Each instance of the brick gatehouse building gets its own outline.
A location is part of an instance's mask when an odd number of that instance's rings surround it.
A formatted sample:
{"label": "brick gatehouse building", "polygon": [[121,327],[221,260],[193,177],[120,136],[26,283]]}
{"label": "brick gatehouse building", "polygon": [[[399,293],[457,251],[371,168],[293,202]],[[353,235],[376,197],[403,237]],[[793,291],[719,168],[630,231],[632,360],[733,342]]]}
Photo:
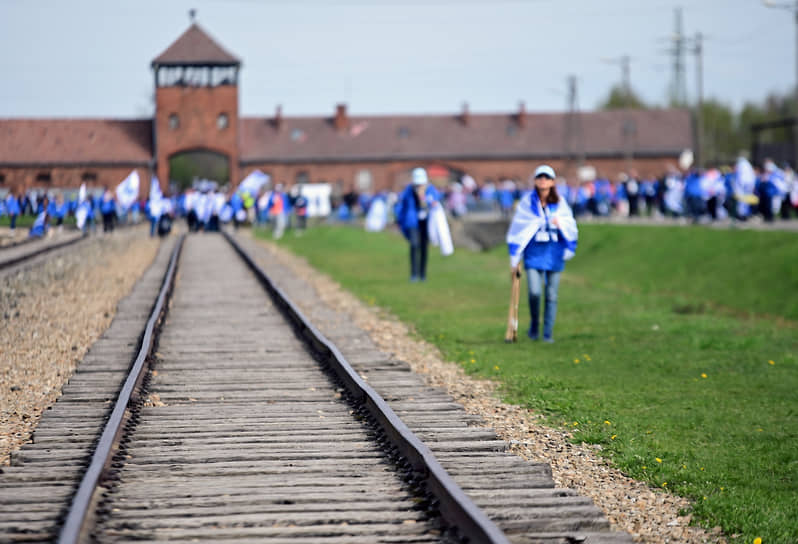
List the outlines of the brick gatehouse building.
{"label": "brick gatehouse building", "polygon": [[478,114],[469,112],[467,105],[455,114],[352,116],[342,103],[328,117],[284,117],[279,106],[272,117],[240,117],[238,107],[238,79],[241,63],[195,23],[181,36],[152,62],[155,90],[155,115],[153,119],[0,119],[0,189],[61,188],[116,186],[134,167],[140,173],[142,196],[146,196],[151,175],[156,173],[165,189],[169,178],[169,158],[188,151],[207,151],[218,154],[228,161],[230,180],[236,183],[255,168],[267,173],[278,183],[333,183],[333,191],[397,189],[406,182],[409,170],[420,165],[430,169],[433,179],[452,178],[468,172],[476,181],[505,178],[525,179],[537,164],[544,161],[573,178],[578,163],[593,165],[599,175],[614,178],[619,172],[634,168],[643,176],[662,174],[668,164],[675,164],[682,150],[693,147],[690,113],[679,109],[606,111],[574,113],[531,113],[522,105],[510,113]]}

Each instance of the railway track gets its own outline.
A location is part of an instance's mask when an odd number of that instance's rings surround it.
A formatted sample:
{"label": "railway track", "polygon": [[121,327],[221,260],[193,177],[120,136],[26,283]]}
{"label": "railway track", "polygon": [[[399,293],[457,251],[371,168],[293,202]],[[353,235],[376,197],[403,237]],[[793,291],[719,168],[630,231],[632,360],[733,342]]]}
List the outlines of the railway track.
{"label": "railway track", "polygon": [[79,231],[67,231],[51,237],[47,237],[39,239],[26,239],[0,248],[0,272],[21,266],[25,263],[31,262],[38,257],[75,244],[87,237]]}
{"label": "railway track", "polygon": [[[342,347],[333,344],[309,323],[279,285],[265,275],[257,264],[263,257],[248,241],[212,235],[188,236],[177,266],[181,242],[165,242],[154,264],[123,303],[109,330],[89,352],[60,399],[42,419],[31,443],[16,453],[0,478],[0,541],[160,541],[167,540],[309,542],[631,542],[629,536],[608,531],[608,522],[589,500],[554,488],[547,465],[526,462],[505,452],[506,446],[442,393],[422,386],[405,365],[366,346],[358,333],[341,326],[331,329]],[[104,421],[121,421],[122,431],[98,430]],[[170,270],[177,270],[173,294],[167,304]],[[140,378],[126,376],[132,362],[144,372]],[[160,305],[170,308],[165,319],[150,312]]]}

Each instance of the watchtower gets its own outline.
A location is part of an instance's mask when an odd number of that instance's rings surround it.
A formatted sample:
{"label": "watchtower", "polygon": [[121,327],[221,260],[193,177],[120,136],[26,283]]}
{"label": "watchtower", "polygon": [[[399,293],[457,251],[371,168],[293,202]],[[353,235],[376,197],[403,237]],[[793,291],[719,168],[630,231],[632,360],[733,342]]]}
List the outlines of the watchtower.
{"label": "watchtower", "polygon": [[192,21],[191,26],[171,45],[151,63],[155,84],[155,117],[153,125],[153,142],[155,169],[163,187],[169,182],[169,162],[174,156],[185,152],[200,151],[211,152],[224,157],[228,160],[230,183],[237,183],[239,154],[238,135],[239,126],[238,105],[238,78],[241,62],[215,42],[204,30]]}

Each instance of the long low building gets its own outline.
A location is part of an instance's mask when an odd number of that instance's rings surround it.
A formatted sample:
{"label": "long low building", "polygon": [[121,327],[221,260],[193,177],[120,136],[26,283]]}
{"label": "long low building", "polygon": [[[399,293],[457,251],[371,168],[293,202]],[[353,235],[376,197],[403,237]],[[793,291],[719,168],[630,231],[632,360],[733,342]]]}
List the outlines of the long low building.
{"label": "long low building", "polygon": [[[478,181],[506,178],[525,179],[538,163],[546,162],[573,180],[580,165],[592,166],[598,175],[613,178],[619,173],[633,169],[643,176],[661,175],[669,164],[675,165],[681,152],[693,147],[691,120],[688,110],[672,109],[545,113],[528,112],[522,103],[514,112],[490,114],[470,112],[467,105],[451,115],[395,115],[365,116],[349,115],[346,104],[338,104],[330,116],[283,116],[279,106],[272,117],[240,117],[238,113],[238,75],[242,64],[195,23],[152,62],[156,107],[153,119],[0,119],[0,188],[15,190],[35,188],[74,188],[83,183],[95,187],[116,185],[134,168],[144,181],[157,174],[164,188],[170,178],[170,159],[185,153],[201,151],[218,155],[227,165],[228,181],[236,183],[256,168],[285,184],[331,182],[337,191],[395,189],[406,183],[411,168],[427,166],[436,181],[454,180],[467,173]],[[150,184],[142,183],[142,195]]]}

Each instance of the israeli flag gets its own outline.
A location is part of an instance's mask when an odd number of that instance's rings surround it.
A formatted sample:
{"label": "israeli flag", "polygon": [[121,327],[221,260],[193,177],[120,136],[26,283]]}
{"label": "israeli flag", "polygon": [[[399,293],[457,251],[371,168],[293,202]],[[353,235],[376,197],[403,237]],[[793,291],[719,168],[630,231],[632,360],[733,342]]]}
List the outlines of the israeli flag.
{"label": "israeli flag", "polygon": [[445,213],[438,202],[432,206],[428,223],[428,236],[430,241],[434,246],[439,247],[442,255],[446,256],[450,255],[454,252],[454,248],[450,230],[446,218]]}
{"label": "israeli flag", "polygon": [[247,176],[242,181],[239,185],[238,191],[250,194],[254,198],[257,196],[261,188],[269,182],[270,176],[256,169]]}
{"label": "israeli flag", "polygon": [[149,196],[150,214],[152,218],[159,218],[163,212],[163,194],[161,190],[160,183],[157,176],[152,176]]}
{"label": "israeli flag", "polygon": [[138,198],[140,181],[138,171],[134,170],[116,187],[116,193],[117,201],[121,207],[125,210],[129,209],[136,200]]}
{"label": "israeli flag", "polygon": [[[517,207],[506,236],[510,258],[511,267],[516,267],[521,260],[524,249],[539,231],[547,231],[547,218],[536,192],[534,190],[522,196]],[[566,245],[564,259],[568,260],[574,256],[578,240],[578,231],[576,223],[570,208],[562,195],[552,215],[558,219],[558,229],[565,241]]]}

